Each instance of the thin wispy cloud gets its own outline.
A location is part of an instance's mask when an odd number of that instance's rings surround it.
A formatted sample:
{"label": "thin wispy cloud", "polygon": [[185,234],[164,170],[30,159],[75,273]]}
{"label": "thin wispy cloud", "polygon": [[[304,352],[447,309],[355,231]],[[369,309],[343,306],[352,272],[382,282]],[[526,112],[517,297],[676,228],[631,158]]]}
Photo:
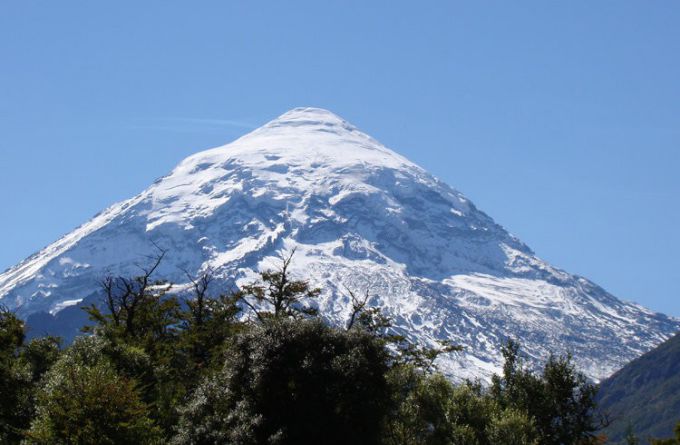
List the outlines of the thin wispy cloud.
{"label": "thin wispy cloud", "polygon": [[235,127],[249,129],[253,129],[257,127],[251,123],[239,120],[208,118],[165,118],[159,120],[167,122],[174,122],[192,124],[211,126],[230,127]]}
{"label": "thin wispy cloud", "polygon": [[206,118],[184,117],[164,117],[160,118],[151,118],[138,121],[131,125],[131,128],[140,129],[151,129],[167,131],[192,132],[199,132],[214,131],[228,129],[242,129],[251,130],[257,128],[257,126],[244,120],[234,119]]}

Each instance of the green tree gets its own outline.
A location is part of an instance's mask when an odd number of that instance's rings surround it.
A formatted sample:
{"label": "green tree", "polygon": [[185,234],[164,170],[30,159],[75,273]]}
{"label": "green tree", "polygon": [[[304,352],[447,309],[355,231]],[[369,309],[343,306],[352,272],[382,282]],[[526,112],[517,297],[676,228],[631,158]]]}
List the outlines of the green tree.
{"label": "green tree", "polygon": [[392,402],[393,410],[386,419],[384,439],[387,444],[421,445],[466,444],[474,445],[484,443],[484,429],[491,415],[490,408],[479,394],[473,393],[472,389],[467,387],[456,387],[440,375],[429,375],[414,367],[401,365],[393,368],[388,376],[394,398]]}
{"label": "green tree", "polygon": [[27,425],[30,410],[27,405],[29,398],[26,392],[31,376],[23,367],[19,366],[19,354],[25,338],[24,323],[6,308],[0,308],[0,401],[0,443],[17,443],[21,437],[21,432]]}
{"label": "green tree", "polygon": [[51,336],[33,338],[29,343],[23,345],[19,355],[19,363],[28,368],[31,378],[32,384],[37,384],[42,377],[58,359],[60,354],[61,342],[59,338]]}
{"label": "green tree", "polygon": [[218,362],[215,358],[221,356],[228,339],[244,328],[243,324],[239,322],[238,317],[240,310],[238,303],[240,297],[236,295],[221,295],[215,299],[210,296],[209,287],[213,280],[212,274],[208,271],[196,279],[187,274],[192,284],[193,290],[191,297],[183,301],[186,309],[180,313],[181,326],[180,335],[180,349],[183,354],[187,365],[185,369],[187,373],[186,378],[192,380],[196,378],[200,373]]}
{"label": "green tree", "polygon": [[392,390],[392,410],[387,417],[385,424],[384,443],[391,445],[493,445],[501,443],[511,445],[537,445],[537,434],[532,420],[526,413],[511,409],[502,410],[491,396],[485,392],[480,385],[469,383],[456,386],[440,374],[429,374],[411,365],[405,366],[400,365],[392,369],[389,374],[389,380]]}
{"label": "green tree", "polygon": [[586,377],[575,369],[571,356],[557,357],[551,356],[544,367],[542,374],[536,375],[524,367],[519,355],[519,345],[511,340],[502,350],[505,361],[502,376],[494,376],[492,384],[491,392],[502,408],[513,408],[528,413],[534,421],[540,437],[540,444],[553,445],[574,444],[592,440],[596,429],[594,415],[596,387],[587,381]]}
{"label": "green tree", "polygon": [[172,442],[176,444],[216,444],[229,443],[242,444],[285,443],[368,444],[378,443],[382,420],[387,408],[388,390],[385,378],[388,356],[382,343],[369,334],[357,330],[349,332],[328,327],[318,320],[296,320],[281,318],[266,321],[235,337],[227,353],[223,370],[203,380],[184,410],[177,435]]}
{"label": "green tree", "polygon": [[[172,286],[166,281],[155,279],[154,275],[166,255],[166,251],[159,249],[159,253],[151,259],[140,275],[132,278],[122,276],[105,278],[102,283],[104,302],[102,307],[93,304],[85,309],[95,326],[87,326],[84,330],[107,340],[107,346],[103,352],[112,362],[117,371],[124,372],[126,376],[140,382],[142,400],[151,407],[151,417],[169,434],[177,419],[176,407],[186,395],[191,382],[186,380],[187,370],[193,367],[183,359],[179,345],[182,316],[181,305],[177,296],[168,294]],[[129,362],[130,357],[140,358],[145,355],[145,360]]]}
{"label": "green tree", "polygon": [[179,319],[180,305],[176,296],[166,294],[173,287],[165,281],[154,279],[154,274],[167,254],[161,249],[159,254],[152,258],[149,265],[141,268],[142,273],[132,278],[121,276],[116,277],[108,276],[100,283],[104,294],[104,308],[94,304],[85,309],[91,319],[97,325],[85,327],[85,332],[96,332],[113,340],[141,346],[155,358],[161,359],[167,357],[167,349],[176,338]]}
{"label": "green tree", "polygon": [[25,323],[10,311],[4,308],[0,308],[0,401],[0,443],[7,444],[19,443],[34,414],[34,395],[38,382],[46,371],[56,360],[59,354],[59,340],[53,337],[37,338],[25,344]]}
{"label": "green tree", "polygon": [[108,357],[104,356],[101,338],[86,337],[77,339],[73,346],[67,350],[45,375],[42,386],[37,395],[37,414],[26,436],[25,444],[65,445],[114,444],[128,443],[145,444],[157,443],[160,431],[149,417],[148,407],[142,401],[135,381],[120,374]]}
{"label": "green tree", "polygon": [[290,275],[290,266],[295,250],[291,254],[282,258],[281,267],[277,270],[270,270],[260,273],[261,283],[255,283],[243,286],[236,294],[238,301],[249,307],[260,322],[268,318],[292,317],[296,318],[317,315],[317,309],[306,304],[318,297],[321,289],[311,287],[307,281],[293,279]]}
{"label": "green tree", "polygon": [[357,329],[365,331],[391,346],[388,350],[392,352],[391,366],[397,366],[412,365],[428,373],[436,372],[437,368],[435,361],[443,354],[462,351],[464,348],[447,340],[439,340],[437,347],[422,346],[409,341],[406,336],[395,331],[391,318],[379,307],[368,305],[370,295],[368,289],[362,297],[358,297],[351,289],[345,288],[349,295],[352,306],[346,326],[347,330]]}
{"label": "green tree", "polygon": [[495,415],[487,426],[485,432],[489,444],[520,445],[539,445],[538,436],[533,419],[526,413],[512,408],[508,408]]}
{"label": "green tree", "polygon": [[0,353],[4,357],[15,356],[20,347],[23,345],[25,337],[25,329],[24,322],[18,318],[15,314],[5,307],[0,307]]}

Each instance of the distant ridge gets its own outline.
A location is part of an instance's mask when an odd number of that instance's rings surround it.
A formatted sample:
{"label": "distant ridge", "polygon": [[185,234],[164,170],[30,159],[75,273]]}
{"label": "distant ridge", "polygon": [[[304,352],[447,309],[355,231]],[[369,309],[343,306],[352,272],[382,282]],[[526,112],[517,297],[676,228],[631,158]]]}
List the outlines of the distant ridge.
{"label": "distant ridge", "polygon": [[601,409],[612,417],[612,425],[604,431],[612,441],[623,441],[629,424],[640,438],[645,440],[650,437],[661,438],[673,437],[673,429],[680,420],[680,336],[676,335],[659,346],[631,362],[602,382],[598,398]]}

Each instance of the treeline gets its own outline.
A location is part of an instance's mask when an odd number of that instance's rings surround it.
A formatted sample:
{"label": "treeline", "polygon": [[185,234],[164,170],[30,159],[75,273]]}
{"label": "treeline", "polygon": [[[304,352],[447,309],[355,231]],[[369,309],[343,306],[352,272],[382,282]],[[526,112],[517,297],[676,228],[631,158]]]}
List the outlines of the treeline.
{"label": "treeline", "polygon": [[46,337],[25,341],[25,324],[8,310],[0,311],[0,444],[305,444],[387,444],[544,445],[605,443],[595,432],[600,425],[594,409],[595,387],[575,368],[569,356],[550,358],[541,373],[530,372],[523,364],[518,344],[511,341],[502,349],[505,362],[502,375],[495,376],[490,387],[474,382],[455,385],[436,371],[437,356],[460,351],[461,347],[444,342],[438,348],[420,348],[395,333],[387,316],[367,305],[368,295],[361,297],[349,292],[354,309],[343,328],[324,323],[309,304],[321,293],[304,281],[293,279],[288,270],[292,257],[284,258],[280,269],[262,273],[259,282],[222,295],[210,294],[211,274],[191,278],[190,294],[182,299],[169,283],[152,278],[163,257],[162,253],[137,277],[109,277],[102,282],[104,304],[86,308],[92,323],[68,348],[61,348],[58,338]]}

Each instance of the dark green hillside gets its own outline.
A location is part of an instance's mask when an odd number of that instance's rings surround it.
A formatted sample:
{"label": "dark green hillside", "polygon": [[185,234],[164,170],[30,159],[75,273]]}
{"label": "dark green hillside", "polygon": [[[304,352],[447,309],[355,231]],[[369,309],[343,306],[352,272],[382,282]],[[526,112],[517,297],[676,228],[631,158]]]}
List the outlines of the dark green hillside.
{"label": "dark green hillside", "polygon": [[680,335],[676,335],[656,348],[630,363],[602,383],[598,398],[601,409],[610,415],[613,424],[605,431],[612,442],[622,441],[630,425],[640,438],[645,442],[648,437],[672,437],[673,428],[680,419]]}

